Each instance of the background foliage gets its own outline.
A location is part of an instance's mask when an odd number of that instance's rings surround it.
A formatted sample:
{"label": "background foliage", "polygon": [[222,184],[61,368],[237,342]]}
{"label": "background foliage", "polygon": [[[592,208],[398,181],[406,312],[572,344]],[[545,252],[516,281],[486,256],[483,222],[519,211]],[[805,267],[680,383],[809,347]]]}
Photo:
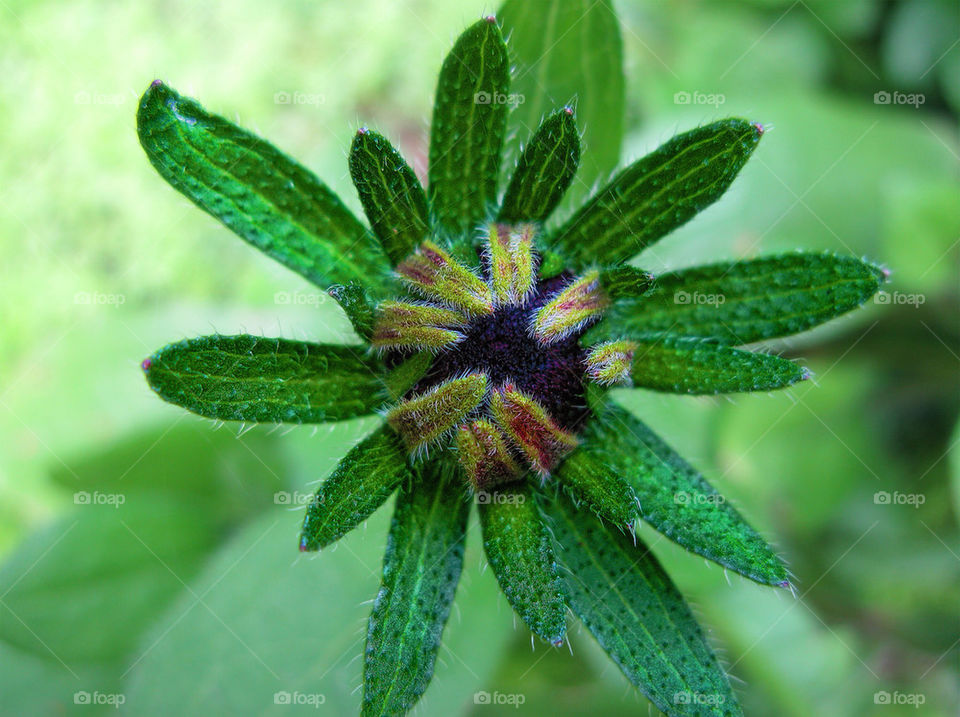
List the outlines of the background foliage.
{"label": "background foliage", "polygon": [[[137,364],[158,345],[212,330],[349,341],[351,328],[330,299],[242,243],[162,184],[136,144],[135,99],[156,75],[259,132],[312,168],[359,213],[344,157],[357,125],[367,124],[393,139],[422,176],[426,165],[426,127],[439,62],[458,32],[487,7],[436,0],[325,2],[199,4],[179,1],[126,4],[13,0],[0,7],[0,286],[0,707],[12,713],[106,712],[112,707],[76,706],[75,694],[122,695],[127,713],[317,711],[274,704],[277,692],[323,695],[322,711],[355,710],[365,621],[377,584],[389,508],[334,549],[305,560],[295,550],[301,511],[315,484],[374,423],[361,421],[275,433],[219,428],[159,401],[147,390]],[[725,199],[645,255],[651,271],[796,248],[829,249],[884,262],[893,270],[888,301],[774,347],[814,368],[818,380],[784,393],[713,400],[624,392],[619,398],[700,468],[776,543],[796,576],[798,600],[730,576],[646,534],[711,631],[735,677],[748,714],[916,714],[912,705],[883,705],[884,694],[924,697],[924,714],[952,714],[958,699],[960,461],[955,424],[960,404],[958,109],[960,105],[960,13],[950,0],[620,3],[627,96],[624,160],[636,158],[678,131],[731,114],[773,126]],[[420,708],[426,714],[634,712],[647,707],[585,634],[571,633],[573,653],[531,646],[486,570],[475,530],[435,679]],[[480,691],[523,696],[523,707],[474,705]],[[875,103],[880,91],[924,94],[921,106]]]}

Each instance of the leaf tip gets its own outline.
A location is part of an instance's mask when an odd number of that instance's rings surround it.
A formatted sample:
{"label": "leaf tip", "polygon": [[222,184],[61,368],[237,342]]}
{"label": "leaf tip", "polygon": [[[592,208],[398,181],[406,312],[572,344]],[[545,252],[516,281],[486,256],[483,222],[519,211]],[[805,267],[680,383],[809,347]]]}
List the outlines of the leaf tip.
{"label": "leaf tip", "polygon": [[572,117],[574,115],[574,111],[572,107],[568,105],[563,107],[563,112],[567,115]]}
{"label": "leaf tip", "polygon": [[489,14],[491,15],[487,15],[482,19],[488,23],[492,24],[496,24],[497,23],[497,19],[495,15],[493,14]]}
{"label": "leaf tip", "polygon": [[753,122],[752,126],[756,132],[758,138],[762,136],[766,131],[767,128],[760,122]]}
{"label": "leaf tip", "polygon": [[369,129],[365,126],[361,126],[357,131],[357,136],[361,136],[366,135],[369,133]]}
{"label": "leaf tip", "polygon": [[152,365],[152,359],[148,357],[141,362],[141,368],[145,373],[149,371]]}

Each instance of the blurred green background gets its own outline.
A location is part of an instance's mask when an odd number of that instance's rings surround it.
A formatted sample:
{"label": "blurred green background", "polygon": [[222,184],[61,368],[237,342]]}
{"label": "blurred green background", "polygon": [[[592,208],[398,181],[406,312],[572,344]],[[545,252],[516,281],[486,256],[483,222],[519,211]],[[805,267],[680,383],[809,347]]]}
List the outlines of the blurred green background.
{"label": "blurred green background", "polygon": [[[214,331],[350,341],[353,334],[338,308],[297,276],[257,253],[163,184],[139,149],[134,128],[137,97],[155,76],[265,136],[315,170],[359,213],[345,162],[351,136],[362,122],[389,135],[422,174],[435,73],[457,33],[491,6],[458,0],[379,0],[215,3],[7,0],[0,5],[0,694],[5,714],[110,714],[176,714],[353,713],[358,705],[365,618],[377,588],[389,506],[335,548],[313,558],[300,558],[295,544],[305,497],[374,421],[274,431],[214,425],[155,399],[138,371],[141,358],[167,342]],[[789,392],[712,400],[623,391],[619,397],[708,475],[776,545],[796,575],[796,596],[753,585],[645,533],[715,638],[749,715],[955,715],[960,695],[960,460],[956,422],[960,406],[960,142],[960,8],[953,0],[786,0],[643,2],[620,2],[627,85],[626,163],[681,130],[728,115],[742,115],[772,128],[725,199],[643,255],[651,270],[796,248],[833,250],[884,262],[893,272],[887,293],[858,313],[771,347],[806,362],[818,380]],[[464,578],[421,714],[634,714],[649,709],[582,628],[571,630],[572,653],[532,644],[495,585],[472,531]],[[480,691],[523,697],[520,707],[474,704]],[[912,104],[897,104],[895,92],[923,95]]]}

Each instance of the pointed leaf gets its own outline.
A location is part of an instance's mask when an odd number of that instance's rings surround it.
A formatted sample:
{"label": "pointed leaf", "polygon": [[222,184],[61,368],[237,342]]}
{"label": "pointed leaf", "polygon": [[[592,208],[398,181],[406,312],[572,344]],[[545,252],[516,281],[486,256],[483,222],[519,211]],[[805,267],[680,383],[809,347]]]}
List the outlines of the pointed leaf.
{"label": "pointed leaf", "polygon": [[531,487],[522,483],[515,483],[496,490],[477,494],[485,551],[491,567],[508,601],[532,632],[555,645],[562,644],[566,630],[563,587],[550,537],[536,507]]}
{"label": "pointed leaf", "polygon": [[428,232],[428,217],[426,196],[415,173],[386,138],[375,132],[362,128],[356,133],[349,155],[350,172],[368,219],[385,252],[394,265],[406,258],[425,239]]}
{"label": "pointed leaf", "polygon": [[583,445],[577,454],[585,465],[592,461],[594,471],[609,473],[625,480],[632,488],[639,501],[642,518],[656,529],[685,548],[735,571],[757,582],[770,585],[788,586],[786,569],[766,542],[700,474],[641,422],[619,406],[610,403],[594,408],[595,415],[584,431]]}
{"label": "pointed leaf", "polygon": [[307,509],[300,540],[300,551],[316,551],[337,540],[362,522],[387,500],[401,482],[414,480],[406,459],[406,452],[398,436],[387,425],[382,427],[351,449],[321,485]]}
{"label": "pointed leaf", "polygon": [[338,303],[345,313],[357,335],[366,342],[370,341],[375,320],[374,308],[368,297],[366,289],[362,285],[354,284],[346,286],[339,284],[329,287],[328,292]]}
{"label": "pointed leaf", "polygon": [[785,387],[810,377],[809,371],[795,363],[776,356],[731,348],[697,339],[667,336],[653,339],[636,339],[631,371],[634,386],[663,391],[698,395],[736,392],[767,391]]}
{"label": "pointed leaf", "polygon": [[[603,520],[609,521],[620,529],[630,528],[640,516],[640,506],[632,488],[622,477],[597,465],[595,452],[580,448],[567,457],[554,474],[557,482],[575,502],[580,510],[590,510]],[[594,421],[588,421],[583,439],[588,442],[592,440],[590,428]]]}
{"label": "pointed leaf", "polygon": [[580,144],[572,109],[564,108],[543,121],[523,151],[505,194],[497,221],[509,223],[528,221],[544,222],[559,203],[576,174],[580,159]]}
{"label": "pointed leaf", "polygon": [[643,543],[617,530],[605,526],[590,513],[576,508],[568,499],[561,496],[555,501],[544,501],[544,511],[550,518],[559,558],[563,566],[569,604],[630,681],[643,691],[655,705],[669,715],[738,715],[742,713],[726,676],[689,607],[655,557]]}
{"label": "pointed leaf", "polygon": [[724,193],[754,150],[762,133],[761,127],[741,119],[727,119],[680,134],[621,172],[604,188],[596,194],[546,243],[556,250],[566,254],[580,266],[621,263],[689,220]]}
{"label": "pointed leaf", "polygon": [[[512,90],[516,105],[508,120],[509,136],[528,137],[545,116],[567,105],[575,108],[585,148],[577,179],[567,192],[564,206],[572,206],[585,196],[595,182],[609,176],[619,163],[624,120],[625,88],[620,25],[611,3],[588,0],[506,0],[499,11],[514,67]],[[512,168],[517,146],[511,142],[506,168]]]}
{"label": "pointed leaf", "polygon": [[162,399],[209,418],[266,423],[313,423],[342,420],[371,414],[387,400],[378,360],[361,356],[355,348],[245,335],[231,336],[210,335],[170,344],[144,361],[142,365],[149,385]]}
{"label": "pointed leaf", "polygon": [[139,139],[155,169],[177,190],[250,243],[322,288],[335,283],[376,285],[387,281],[390,265],[376,241],[330,189],[312,173],[262,139],[219,116],[207,112],[197,103],[156,80],[141,98],[137,118]]}
{"label": "pointed leaf", "polygon": [[736,345],[794,334],[827,321],[861,305],[877,291],[886,278],[885,270],[856,258],[817,253],[793,253],[737,262],[727,262],[693,268],[658,276],[655,289],[647,296],[615,303],[602,322],[589,331],[585,340],[590,342],[627,334],[660,332],[713,339],[722,343]]}
{"label": "pointed leaf", "polygon": [[470,504],[465,497],[454,465],[425,463],[424,470],[430,472],[411,489],[400,488],[388,540],[383,569],[383,581],[369,620],[364,671],[363,716],[404,714],[417,702],[432,678],[435,661],[462,569],[465,535]]}
{"label": "pointed leaf", "polygon": [[390,397],[395,400],[401,397],[409,390],[425,375],[432,364],[434,356],[430,351],[423,351],[412,355],[390,371],[385,378],[385,381]]}
{"label": "pointed leaf", "polygon": [[433,218],[439,228],[456,238],[470,232],[488,213],[496,198],[500,156],[506,125],[506,96],[509,89],[509,70],[506,49],[499,27],[493,17],[479,20],[462,34],[443,63],[438,82],[431,129],[428,194]]}

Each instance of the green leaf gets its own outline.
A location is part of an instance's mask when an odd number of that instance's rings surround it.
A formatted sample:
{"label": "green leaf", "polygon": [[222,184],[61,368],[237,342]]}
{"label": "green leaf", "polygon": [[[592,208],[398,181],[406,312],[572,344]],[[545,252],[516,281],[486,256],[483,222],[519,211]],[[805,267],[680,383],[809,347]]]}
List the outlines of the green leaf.
{"label": "green leaf", "polygon": [[613,305],[602,322],[588,332],[584,340],[591,343],[628,334],[661,332],[685,336],[708,338],[727,344],[736,345],[794,334],[820,324],[855,308],[870,298],[885,280],[886,272],[875,265],[850,257],[841,257],[823,253],[792,253],[739,262],[727,262],[692,268],[658,276],[654,290],[642,298],[624,300]]}
{"label": "green leaf", "polygon": [[[609,521],[621,529],[631,528],[635,520],[640,517],[640,505],[630,485],[622,478],[597,464],[596,455],[589,451],[578,449],[564,460],[553,475],[558,483],[579,506],[582,502],[600,518]],[[595,422],[590,419],[581,437],[584,444],[588,445],[594,440]]]}
{"label": "green leaf", "polygon": [[651,292],[655,284],[656,279],[654,275],[631,266],[620,266],[600,271],[600,283],[605,293],[611,300],[616,301],[626,298],[638,298],[646,296]]}
{"label": "green leaf", "polygon": [[655,390],[696,395],[772,390],[785,387],[810,377],[809,371],[795,363],[776,356],[731,348],[697,339],[664,336],[659,338],[634,340],[637,346],[632,363],[631,376],[635,386]]}
{"label": "green leaf", "polygon": [[641,689],[657,707],[670,715],[738,715],[742,713],[726,676],[685,600],[653,555],[641,541],[605,526],[590,513],[578,509],[562,495],[555,501],[544,501],[544,510],[550,518],[564,575],[570,606],[632,683]]}
{"label": "green leaf", "polygon": [[123,493],[78,492],[74,499],[81,502],[77,509],[44,531],[33,535],[0,568],[0,592],[3,596],[0,624],[0,639],[43,658],[68,664],[114,662],[133,652],[139,639],[157,615],[168,607],[183,588],[182,580],[190,579],[219,540],[222,527],[204,506],[192,506],[156,492],[148,497]]}
{"label": "green leaf", "polygon": [[494,491],[477,493],[485,551],[490,565],[508,601],[532,632],[555,645],[562,644],[566,631],[564,598],[561,579],[548,532],[534,503],[532,489],[527,484],[513,484]]}
{"label": "green leaf", "polygon": [[428,234],[428,214],[426,196],[415,173],[386,138],[375,132],[362,128],[356,134],[350,150],[349,161],[350,173],[370,223],[388,257],[395,265],[412,253]]}
{"label": "green leaf", "polygon": [[156,80],[141,97],[137,118],[139,139],[153,166],[169,184],[250,243],[322,288],[334,283],[375,285],[387,280],[390,266],[377,242],[328,187],[312,173],[268,143],[222,117],[207,112],[194,100],[183,96]]}
{"label": "green leaf", "polygon": [[475,23],[460,36],[442,66],[438,81],[431,130],[428,194],[434,223],[455,239],[473,230],[488,214],[497,197],[497,181],[507,113],[506,95],[509,89],[509,70],[506,50],[500,30],[493,18],[485,18]]}
{"label": "green leaf", "polygon": [[767,543],[699,473],[641,422],[619,406],[609,403],[595,408],[595,415],[586,429],[582,446],[576,454],[592,460],[596,471],[603,471],[622,478],[631,486],[640,503],[642,519],[684,548],[731,569],[759,583],[784,587],[788,586],[786,569]]}
{"label": "green leaf", "polygon": [[387,400],[378,360],[361,357],[355,348],[258,337],[248,335],[226,336],[213,335],[185,340],[165,347],[144,361],[143,366],[150,387],[165,400],[209,418],[268,423],[312,423],[341,420],[370,414]]}
{"label": "green leaf", "polygon": [[462,569],[466,528],[470,505],[467,501],[454,464],[435,462],[423,464],[428,473],[413,487],[400,489],[388,540],[383,569],[383,581],[369,621],[364,672],[363,715],[392,715],[406,712],[414,705],[426,689],[433,675],[435,661]]}
{"label": "green leaf", "polygon": [[580,144],[572,109],[564,108],[543,121],[523,151],[505,194],[498,218],[500,222],[513,223],[525,221],[544,222],[559,203],[576,174],[580,159]]}
{"label": "green leaf", "polygon": [[[135,658],[118,671],[129,672],[123,691],[128,700],[120,712],[132,715],[187,714],[357,714],[360,700],[355,688],[359,684],[362,638],[357,629],[370,609],[363,604],[376,593],[383,541],[389,517],[384,514],[373,516],[364,532],[348,536],[337,550],[325,551],[314,559],[296,560],[290,544],[290,506],[272,506],[272,510],[229,537],[229,541],[175,603],[142,642]],[[279,704],[286,696],[290,705]]]}
{"label": "green leaf", "polygon": [[[610,3],[587,0],[506,0],[499,11],[505,37],[509,37],[510,58],[514,65],[513,90],[516,106],[508,121],[509,135],[521,138],[530,136],[545,116],[567,105],[575,107],[586,149],[580,166],[578,179],[567,192],[564,206],[571,206],[584,197],[594,183],[609,176],[619,163],[624,122],[625,86],[619,21]],[[509,146],[505,168],[513,168],[513,158],[519,154],[517,146]]]}
{"label": "green leaf", "polygon": [[406,452],[399,437],[385,424],[356,446],[341,460],[332,473],[321,485],[307,509],[300,540],[300,551],[315,551],[336,541],[368,517],[387,500],[401,482],[414,480],[408,465]]}
{"label": "green leaf", "polygon": [[726,119],[680,134],[622,171],[605,187],[591,198],[547,243],[581,266],[622,263],[657,240],[686,222],[721,196],[730,185],[758,143],[762,133],[761,127],[741,119]]}
{"label": "green leaf", "polygon": [[422,351],[412,355],[390,371],[385,379],[391,399],[399,399],[411,389],[426,374],[433,362],[434,354],[429,351]]}
{"label": "green leaf", "polygon": [[367,343],[372,335],[375,321],[375,314],[374,307],[370,301],[366,290],[362,285],[354,284],[346,286],[338,284],[328,288],[328,294],[334,298],[343,310],[357,335]]}

